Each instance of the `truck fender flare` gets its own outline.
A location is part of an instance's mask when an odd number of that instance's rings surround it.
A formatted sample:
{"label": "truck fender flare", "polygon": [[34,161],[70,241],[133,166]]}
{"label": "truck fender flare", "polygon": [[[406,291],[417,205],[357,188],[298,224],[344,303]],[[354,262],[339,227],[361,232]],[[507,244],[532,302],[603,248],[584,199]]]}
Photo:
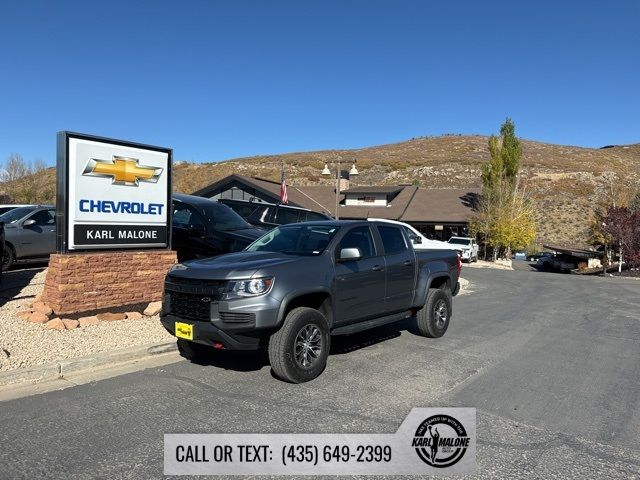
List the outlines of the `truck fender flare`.
{"label": "truck fender flare", "polygon": [[416,289],[414,306],[419,308],[423,307],[426,302],[427,292],[435,280],[441,278],[446,278],[448,282],[450,279],[449,274],[447,270],[430,271],[429,268],[423,268],[419,273]]}
{"label": "truck fender flare", "polygon": [[323,287],[312,289],[303,289],[294,291],[287,294],[283,298],[280,303],[280,306],[278,310],[277,321],[278,328],[282,323],[284,319],[284,315],[287,308],[291,301],[295,299],[304,295],[312,294],[317,293],[327,294],[332,299],[331,291],[327,288]]}

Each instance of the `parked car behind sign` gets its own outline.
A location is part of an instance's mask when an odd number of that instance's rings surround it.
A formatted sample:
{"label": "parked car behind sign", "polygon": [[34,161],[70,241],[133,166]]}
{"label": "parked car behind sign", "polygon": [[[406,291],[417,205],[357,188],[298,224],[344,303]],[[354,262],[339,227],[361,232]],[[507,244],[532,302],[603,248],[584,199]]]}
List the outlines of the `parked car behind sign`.
{"label": "parked car behind sign", "polygon": [[237,252],[243,249],[266,232],[252,226],[230,208],[222,203],[201,197],[179,194],[173,194],[172,240],[173,249],[177,251],[179,261],[210,257],[225,253]]}
{"label": "parked car behind sign", "polygon": [[[1,257],[0,258],[4,258],[5,242],[5,237],[4,222],[0,221],[0,253]],[[3,269],[1,267],[0,270],[0,283],[2,279],[2,273]]]}
{"label": "parked car behind sign", "polygon": [[309,221],[314,221],[333,220],[330,216],[302,208],[283,205],[259,202],[249,202],[240,200],[220,199],[219,202],[228,206],[234,210],[248,222],[255,226],[269,230],[280,225]]}
{"label": "parked car behind sign", "polygon": [[9,211],[19,207],[33,206],[37,206],[36,205],[18,204],[4,204],[0,205],[0,215],[1,215]]}
{"label": "parked car behind sign", "polygon": [[3,255],[2,269],[7,271],[16,261],[47,259],[50,254],[56,251],[56,210],[54,206],[45,205],[43,206],[32,206],[18,207],[0,215],[0,221],[5,223],[5,247]]}

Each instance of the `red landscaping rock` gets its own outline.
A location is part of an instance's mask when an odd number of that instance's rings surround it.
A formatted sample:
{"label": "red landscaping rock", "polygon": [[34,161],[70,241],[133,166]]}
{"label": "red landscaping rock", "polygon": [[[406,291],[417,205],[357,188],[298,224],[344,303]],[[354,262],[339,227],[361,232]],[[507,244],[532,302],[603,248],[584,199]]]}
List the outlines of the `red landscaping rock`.
{"label": "red landscaping rock", "polygon": [[126,318],[130,320],[138,320],[142,319],[143,315],[141,313],[137,312],[126,312]]}
{"label": "red landscaping rock", "polygon": [[62,319],[62,321],[64,325],[67,330],[71,330],[76,328],[80,325],[78,320],[68,319]]}
{"label": "red landscaping rock", "polygon": [[54,318],[46,323],[46,327],[50,329],[52,329],[60,331],[65,330],[65,325],[61,319],[59,318]]}
{"label": "red landscaping rock", "polygon": [[48,322],[49,320],[48,316],[42,313],[38,312],[34,312],[28,316],[27,319],[29,322],[42,324]]}
{"label": "red landscaping rock", "polygon": [[143,314],[147,316],[153,316],[159,314],[161,310],[162,306],[162,302],[158,301],[156,302],[151,302],[144,311]]}
{"label": "red landscaping rock", "polygon": [[18,311],[16,314],[19,318],[26,319],[33,313],[31,310],[21,310],[23,311]]}
{"label": "red landscaping rock", "polygon": [[33,307],[34,312],[38,312],[42,313],[46,315],[50,315],[53,313],[52,308],[42,302],[34,302]]}
{"label": "red landscaping rock", "polygon": [[125,313],[101,313],[97,315],[96,314],[97,319],[101,321],[112,321],[123,320],[127,317]]}
{"label": "red landscaping rock", "polygon": [[95,316],[89,316],[85,317],[82,317],[78,319],[79,325],[80,327],[84,327],[98,325],[99,321],[97,317]]}

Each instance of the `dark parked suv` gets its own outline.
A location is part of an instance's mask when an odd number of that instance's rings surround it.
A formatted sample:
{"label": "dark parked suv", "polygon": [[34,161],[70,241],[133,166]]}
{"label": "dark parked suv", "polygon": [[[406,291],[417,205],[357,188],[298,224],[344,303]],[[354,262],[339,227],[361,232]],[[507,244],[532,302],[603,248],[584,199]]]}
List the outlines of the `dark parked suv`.
{"label": "dark parked suv", "polygon": [[177,251],[179,261],[210,257],[225,253],[236,252],[242,250],[266,232],[252,226],[230,208],[218,202],[201,197],[179,194],[173,194],[172,240],[173,249]]}
{"label": "dark parked suv", "polygon": [[306,209],[284,205],[259,202],[249,202],[240,200],[220,199],[219,202],[229,206],[247,221],[253,225],[269,230],[278,226],[294,223],[309,221],[314,221],[333,220],[329,216]]}

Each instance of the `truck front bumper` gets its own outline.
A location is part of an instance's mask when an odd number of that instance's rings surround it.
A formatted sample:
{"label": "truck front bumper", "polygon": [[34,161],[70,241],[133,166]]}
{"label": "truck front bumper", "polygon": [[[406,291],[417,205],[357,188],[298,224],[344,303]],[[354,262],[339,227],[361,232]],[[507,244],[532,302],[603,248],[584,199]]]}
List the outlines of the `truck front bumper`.
{"label": "truck front bumper", "polygon": [[[206,307],[198,307],[198,300],[206,294],[197,295],[189,293],[186,297],[179,292],[165,291],[161,321],[163,325],[171,334],[175,336],[175,322],[191,325],[193,332],[193,342],[211,346],[215,343],[217,348],[236,350],[254,350],[260,347],[261,339],[268,333],[277,327],[280,301],[268,295],[264,297],[240,299],[229,301],[216,301],[208,303]],[[178,301],[178,305],[172,304],[171,295],[176,295],[183,300]]]}
{"label": "truck front bumper", "polygon": [[175,326],[176,322],[185,323],[191,325],[193,330],[193,342],[221,349],[240,350],[256,350],[260,347],[260,343],[262,336],[261,332],[253,329],[242,331],[226,331],[216,326],[211,322],[190,320],[181,318],[171,314],[161,316],[160,321],[168,332],[175,336]]}

